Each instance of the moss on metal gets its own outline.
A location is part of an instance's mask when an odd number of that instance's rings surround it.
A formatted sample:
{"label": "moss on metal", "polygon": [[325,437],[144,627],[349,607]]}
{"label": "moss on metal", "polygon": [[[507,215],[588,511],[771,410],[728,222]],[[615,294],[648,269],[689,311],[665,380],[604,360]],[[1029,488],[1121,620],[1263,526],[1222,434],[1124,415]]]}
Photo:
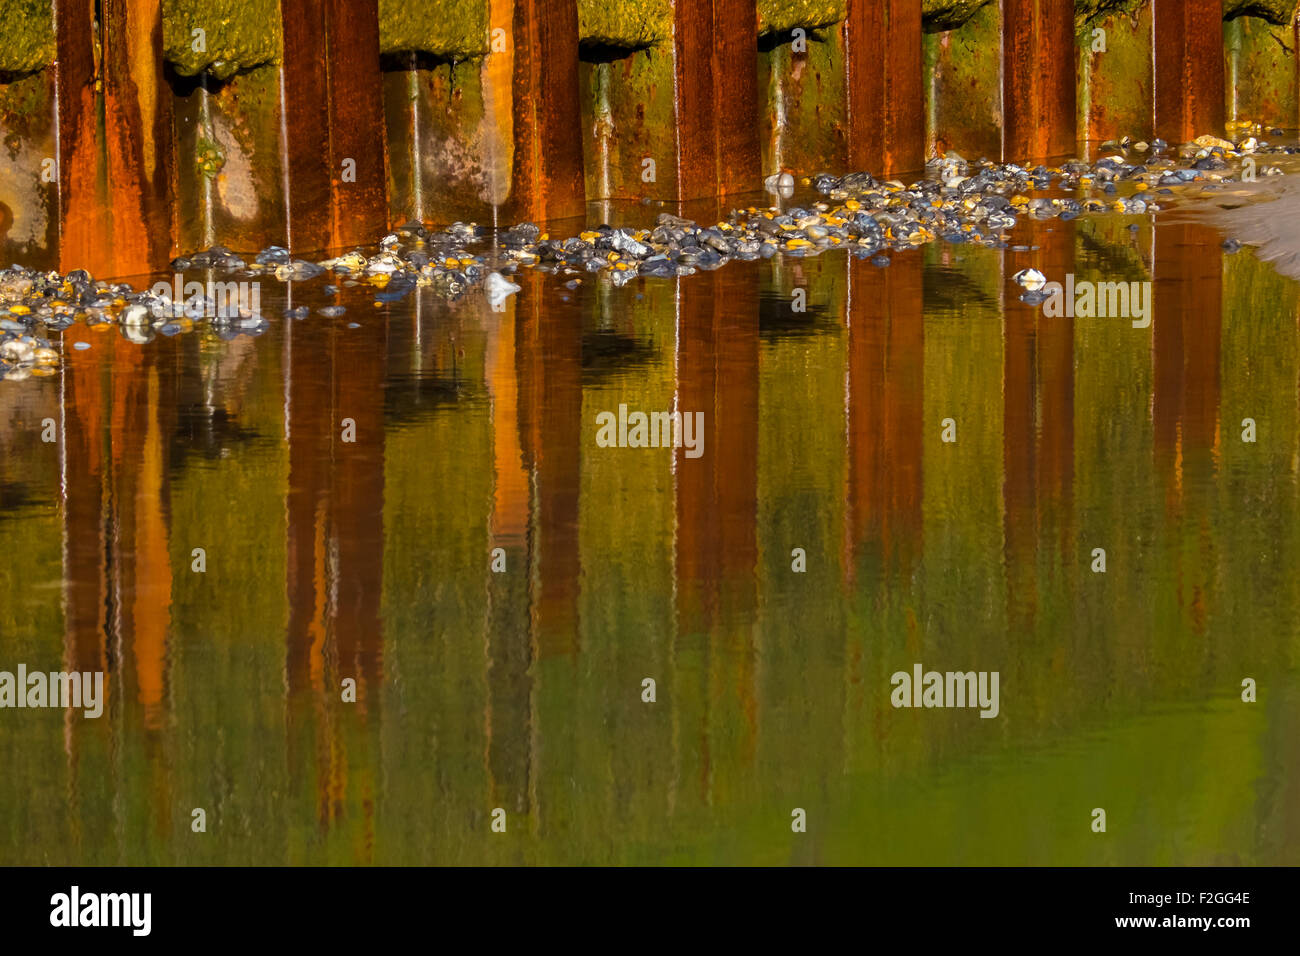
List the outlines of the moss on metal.
{"label": "moss on metal", "polygon": [[381,53],[426,53],[440,58],[457,61],[485,55],[489,47],[489,0],[379,0],[378,7]]}
{"label": "moss on metal", "polygon": [[0,36],[0,74],[22,75],[42,69],[53,61],[55,54],[52,7],[51,0],[0,0],[0,23],[4,23],[3,32]]}
{"label": "moss on metal", "polygon": [[1229,20],[1243,16],[1259,17],[1273,24],[1280,25],[1288,24],[1296,9],[1296,0],[1223,0],[1224,19]]}
{"label": "moss on metal", "polygon": [[588,46],[603,46],[631,49],[641,49],[670,38],[672,34],[672,11],[671,0],[578,0],[579,35],[581,43]]}
{"label": "moss on metal", "polygon": [[1075,0],[1075,16],[1077,25],[1082,26],[1096,20],[1117,14],[1126,14],[1133,15],[1141,9],[1150,5],[1150,0]]}
{"label": "moss on metal", "polygon": [[941,32],[959,27],[972,18],[978,11],[992,0],[923,0],[922,8],[923,30],[928,33]]}
{"label": "moss on metal", "polygon": [[219,79],[227,79],[242,71],[281,60],[283,41],[279,0],[163,0],[163,34],[164,56],[180,75],[191,76],[206,72]]}
{"label": "moss on metal", "polygon": [[759,24],[759,34],[783,33],[798,27],[814,29],[830,25],[844,19],[847,15],[847,0],[758,0]]}

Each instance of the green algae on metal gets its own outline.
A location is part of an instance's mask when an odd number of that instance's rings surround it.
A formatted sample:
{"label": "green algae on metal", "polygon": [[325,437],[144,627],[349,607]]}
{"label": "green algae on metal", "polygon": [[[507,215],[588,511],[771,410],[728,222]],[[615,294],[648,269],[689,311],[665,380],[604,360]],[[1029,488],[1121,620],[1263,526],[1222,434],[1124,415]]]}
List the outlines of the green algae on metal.
{"label": "green algae on metal", "polygon": [[991,0],[923,0],[922,9],[923,30],[928,33],[942,32],[959,27],[968,21]]}
{"label": "green algae on metal", "polygon": [[381,54],[426,53],[439,58],[458,61],[485,55],[488,51],[489,12],[487,0],[379,0],[378,7]]}
{"label": "green algae on metal", "polygon": [[816,29],[841,21],[847,16],[847,0],[758,0],[759,35],[787,32],[795,28]]}
{"label": "green algae on metal", "polygon": [[280,61],[283,44],[279,0],[163,0],[163,34],[164,56],[181,76],[194,76],[205,72],[220,80],[228,79],[237,73],[259,66]]}
{"label": "green algae on metal", "polygon": [[1093,21],[1119,14],[1137,16],[1141,10],[1150,6],[1150,0],[1075,0],[1075,15],[1076,27],[1092,26]]}
{"label": "green algae on metal", "polygon": [[588,46],[602,46],[632,50],[641,49],[672,37],[672,8],[670,0],[578,0],[579,36],[581,44]]}
{"label": "green algae on metal", "polygon": [[55,58],[55,48],[51,0],[0,0],[0,21],[5,24],[3,40],[0,44],[0,75],[7,74],[21,75],[37,71],[49,65]]}
{"label": "green algae on metal", "polygon": [[1295,0],[1223,0],[1224,20],[1230,20],[1245,16],[1258,17],[1276,25],[1288,25],[1296,9]]}

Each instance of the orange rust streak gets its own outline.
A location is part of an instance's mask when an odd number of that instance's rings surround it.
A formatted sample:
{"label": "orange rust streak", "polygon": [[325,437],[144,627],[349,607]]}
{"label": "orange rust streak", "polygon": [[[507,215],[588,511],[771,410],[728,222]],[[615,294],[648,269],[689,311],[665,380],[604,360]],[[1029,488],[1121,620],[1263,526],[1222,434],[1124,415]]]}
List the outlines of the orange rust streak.
{"label": "orange rust streak", "polygon": [[1154,75],[1154,112],[1156,134],[1173,143],[1184,142],[1204,133],[1218,133],[1223,129],[1225,113],[1225,67],[1221,0],[1152,0]]}
{"label": "orange rust streak", "polygon": [[1003,90],[1004,118],[1002,154],[1004,160],[1042,159],[1072,154],[1076,144],[1076,50],[1074,34],[1074,0],[1001,0],[1003,13]]}
{"label": "orange rust streak", "polygon": [[516,365],[515,324],[515,305],[512,299],[488,348],[487,365],[492,401],[495,485],[492,524],[492,542],[507,546],[521,546],[524,542],[528,526],[530,495],[527,470],[524,466],[519,434],[519,386]]}
{"label": "orange rust streak", "polygon": [[924,165],[925,111],[923,98],[922,29],[921,4],[915,0],[849,0],[848,15],[842,26],[845,43],[845,56],[849,165],[852,170],[868,170],[888,175],[919,170]]}
{"label": "orange rust streak", "polygon": [[147,429],[143,445],[135,498],[134,565],[132,616],[139,697],[145,711],[145,727],[159,730],[162,724],[172,584],[168,528],[164,511],[166,455],[157,413],[159,406],[159,378],[157,369],[149,369],[147,392]]}

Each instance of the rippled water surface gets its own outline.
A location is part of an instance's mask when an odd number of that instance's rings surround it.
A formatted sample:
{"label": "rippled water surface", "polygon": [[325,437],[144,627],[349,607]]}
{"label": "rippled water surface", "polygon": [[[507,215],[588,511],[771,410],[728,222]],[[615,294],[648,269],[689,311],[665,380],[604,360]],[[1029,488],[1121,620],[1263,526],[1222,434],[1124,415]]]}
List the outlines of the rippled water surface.
{"label": "rippled water surface", "polygon": [[[1183,864],[1300,862],[1299,679],[1300,424],[1297,287],[1201,226],[1088,219],[1023,225],[1024,251],[942,246],[896,255],[886,269],[839,255],[730,264],[713,273],[613,287],[588,277],[576,290],[534,272],[499,314],[478,293],[451,305],[424,293],[377,308],[364,288],[343,289],[344,316],[273,321],[264,336],[223,341],[206,330],[134,345],[111,330],[68,329],[57,376],[0,385],[0,670],[105,670],[108,701],[99,720],[60,710],[0,710],[0,863],[738,863]],[[1010,275],[1032,264],[1053,279],[1154,280],[1154,322],[1146,329],[1117,318],[1050,318],[1020,301]],[[1000,713],[891,707],[891,673],[925,669],[1000,672]],[[596,417],[619,409],[703,411],[703,454],[599,446]],[[293,289],[294,303],[319,303],[318,281]],[[807,811],[807,833],[791,832],[793,808]],[[1093,808],[1106,809],[1107,833],[1091,831]],[[493,808],[506,811],[506,834],[491,832]],[[207,832],[191,831],[193,808],[206,810]],[[1258,701],[1241,701],[1243,679],[1257,681]]]}

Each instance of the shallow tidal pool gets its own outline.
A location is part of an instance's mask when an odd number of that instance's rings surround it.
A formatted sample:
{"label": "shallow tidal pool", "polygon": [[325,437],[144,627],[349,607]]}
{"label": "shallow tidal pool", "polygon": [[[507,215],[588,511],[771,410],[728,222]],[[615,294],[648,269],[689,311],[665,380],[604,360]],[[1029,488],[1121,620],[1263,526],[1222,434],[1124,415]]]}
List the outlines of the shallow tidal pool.
{"label": "shallow tidal pool", "polygon": [[[1300,580],[1300,291],[1247,251],[1227,254],[1207,227],[1118,217],[1023,224],[1009,250],[934,244],[879,265],[837,254],[740,263],[688,277],[577,285],[531,271],[500,313],[478,293],[449,304],[424,290],[377,308],[364,288],[342,289],[343,315],[319,315],[320,281],[263,289],[266,333],[223,340],[204,328],[136,345],[113,328],[64,330],[58,374],[0,384],[0,670],[104,671],[103,715],[58,708],[0,709],[0,864],[824,863],[829,864],[1300,864]],[[1152,321],[1045,314],[1010,277],[1031,266],[1053,281],[1151,282]],[[997,716],[969,707],[895,707],[892,675],[927,670],[999,674]],[[598,439],[601,415],[696,412],[698,451]]]}

